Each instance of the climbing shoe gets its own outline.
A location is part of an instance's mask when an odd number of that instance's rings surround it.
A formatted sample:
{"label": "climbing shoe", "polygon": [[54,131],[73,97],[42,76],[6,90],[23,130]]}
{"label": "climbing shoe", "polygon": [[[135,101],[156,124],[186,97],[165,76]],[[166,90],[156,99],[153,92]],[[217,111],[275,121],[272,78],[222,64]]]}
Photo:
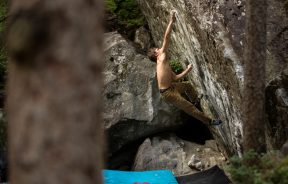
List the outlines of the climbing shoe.
{"label": "climbing shoe", "polygon": [[215,119],[210,121],[210,125],[218,125],[222,124],[222,121],[219,119]]}

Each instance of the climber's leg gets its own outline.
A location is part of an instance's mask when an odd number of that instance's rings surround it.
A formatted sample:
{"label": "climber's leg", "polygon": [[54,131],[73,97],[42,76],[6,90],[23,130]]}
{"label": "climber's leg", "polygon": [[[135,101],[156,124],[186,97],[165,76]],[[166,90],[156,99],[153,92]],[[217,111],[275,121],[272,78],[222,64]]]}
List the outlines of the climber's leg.
{"label": "climber's leg", "polygon": [[161,94],[162,98],[166,101],[171,103],[191,116],[192,116],[201,121],[205,124],[208,125],[210,125],[211,119],[202,112],[197,109],[194,105],[181,96],[181,95],[176,88],[172,87],[170,89]]}
{"label": "climber's leg", "polygon": [[174,83],[172,84],[180,94],[186,94],[188,96],[189,100],[193,102],[193,103],[197,101],[198,100],[197,97],[197,93],[195,89],[191,84],[191,83],[187,81],[188,82],[180,82]]}

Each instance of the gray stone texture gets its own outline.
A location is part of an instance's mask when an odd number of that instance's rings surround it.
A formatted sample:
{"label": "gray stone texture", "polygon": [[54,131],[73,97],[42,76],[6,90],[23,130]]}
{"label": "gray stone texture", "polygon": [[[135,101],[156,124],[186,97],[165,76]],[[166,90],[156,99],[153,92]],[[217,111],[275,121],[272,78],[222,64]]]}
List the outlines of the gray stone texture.
{"label": "gray stone texture", "polygon": [[147,49],[151,47],[153,42],[151,36],[150,37],[150,33],[145,27],[141,26],[143,27],[138,28],[135,33],[135,37],[134,42],[140,46],[140,48],[146,51]]}
{"label": "gray stone texture", "polygon": [[[170,11],[174,9],[177,11],[176,21],[171,34],[171,41],[169,47],[169,57],[180,61],[184,64],[190,63],[193,67],[192,71],[189,75],[189,79],[195,86],[199,94],[205,94],[205,96],[201,101],[201,105],[205,113],[220,119],[224,121],[223,125],[219,127],[211,129],[215,138],[222,146],[221,146],[228,154],[241,153],[242,147],[243,127],[242,129],[243,122],[241,116],[241,103],[244,97],[242,96],[243,80],[243,57],[245,22],[245,1],[243,0],[177,0],[162,0],[158,1],[150,0],[137,0],[142,11],[148,22],[152,37],[157,47],[161,46],[164,33],[168,23]],[[284,70],[287,66],[287,53],[288,44],[287,40],[288,28],[287,9],[285,9],[284,1],[269,0],[268,16],[268,29],[267,33],[268,43],[267,53],[268,59],[266,67],[267,81],[267,87],[280,76],[282,81],[287,80],[287,75],[281,75]],[[272,95],[268,89],[267,101],[271,100],[271,94],[274,98],[271,110],[270,106],[267,106],[268,124],[272,124],[276,131],[282,132],[279,136],[270,132],[271,130],[267,129],[267,143],[270,149],[279,149],[287,138],[288,133],[287,128],[288,114],[287,106],[279,105],[286,102],[287,86],[278,83]]]}
{"label": "gray stone texture", "polygon": [[202,145],[197,144],[182,140],[173,134],[167,134],[151,138],[147,138],[142,144],[139,148],[134,164],[133,170],[149,170],[166,169],[171,170],[176,176],[194,173],[206,169],[215,165],[219,165],[221,167],[226,161],[225,157],[221,154],[215,141],[206,141],[206,144]]}
{"label": "gray stone texture", "polygon": [[145,56],[137,53],[132,45],[119,34],[115,32],[105,34],[105,52],[104,87],[103,92],[104,98],[104,115],[105,129],[107,133],[109,141],[109,153],[112,154],[120,149],[127,144],[131,143],[147,136],[173,128],[182,124],[178,121],[179,115],[179,111],[175,108],[165,103],[160,99],[160,95],[158,91],[156,77],[156,65]]}

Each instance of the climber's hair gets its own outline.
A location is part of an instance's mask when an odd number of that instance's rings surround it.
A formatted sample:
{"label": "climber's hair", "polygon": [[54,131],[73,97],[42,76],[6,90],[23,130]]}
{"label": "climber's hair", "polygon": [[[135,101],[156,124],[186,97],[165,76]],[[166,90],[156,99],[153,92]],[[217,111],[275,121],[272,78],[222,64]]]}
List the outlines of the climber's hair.
{"label": "climber's hair", "polygon": [[147,55],[151,61],[156,62],[157,62],[157,57],[156,53],[157,55],[156,50],[158,48],[150,48],[149,50],[148,48]]}

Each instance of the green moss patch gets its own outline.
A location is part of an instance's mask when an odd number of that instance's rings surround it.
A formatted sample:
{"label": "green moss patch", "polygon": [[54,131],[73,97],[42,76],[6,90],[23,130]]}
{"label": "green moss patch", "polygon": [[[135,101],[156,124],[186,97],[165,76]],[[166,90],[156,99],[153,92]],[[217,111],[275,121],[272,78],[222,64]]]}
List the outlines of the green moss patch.
{"label": "green moss patch", "polygon": [[172,60],[171,59],[170,64],[172,71],[176,74],[180,74],[183,70],[182,64],[177,60]]}

